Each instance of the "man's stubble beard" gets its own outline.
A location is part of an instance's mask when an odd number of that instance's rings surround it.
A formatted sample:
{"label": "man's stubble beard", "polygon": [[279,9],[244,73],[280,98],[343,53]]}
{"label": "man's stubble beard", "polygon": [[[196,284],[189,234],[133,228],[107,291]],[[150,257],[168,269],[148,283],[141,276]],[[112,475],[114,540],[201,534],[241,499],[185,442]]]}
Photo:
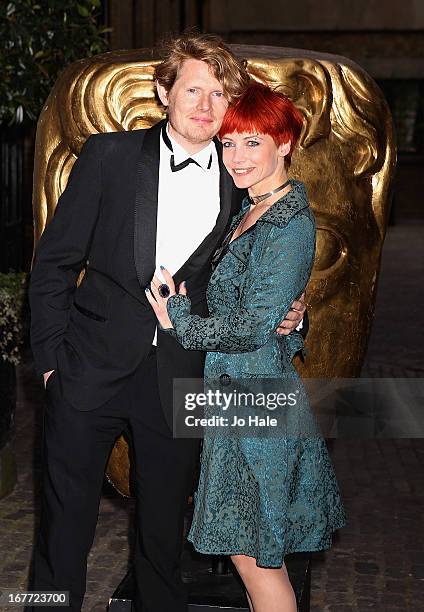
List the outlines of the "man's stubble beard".
{"label": "man's stubble beard", "polygon": [[192,140],[197,144],[204,143],[208,143],[212,141],[216,134],[216,131],[211,130],[206,136],[203,132],[202,136],[199,134],[198,138]]}
{"label": "man's stubble beard", "polygon": [[172,121],[168,113],[168,120],[171,127],[175,134],[177,134],[191,144],[198,145],[202,143],[208,144],[217,134],[220,126],[217,126],[215,120],[213,125],[216,126],[209,129],[194,125],[190,126],[179,125]]}
{"label": "man's stubble beard", "polygon": [[186,133],[182,136],[187,140],[193,144],[209,143],[213,139],[216,134],[218,130],[213,128],[207,129],[201,127],[197,127],[193,126],[193,127],[186,131]]}

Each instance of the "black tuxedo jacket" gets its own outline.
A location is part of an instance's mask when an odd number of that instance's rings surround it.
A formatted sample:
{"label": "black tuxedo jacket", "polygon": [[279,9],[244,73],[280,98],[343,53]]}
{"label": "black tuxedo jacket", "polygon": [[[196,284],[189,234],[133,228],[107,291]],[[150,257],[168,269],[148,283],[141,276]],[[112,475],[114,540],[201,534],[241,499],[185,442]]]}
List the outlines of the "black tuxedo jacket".
{"label": "black tuxedo jacket", "polygon": [[[42,235],[36,250],[30,285],[31,323],[31,340],[37,371],[41,374],[55,368],[65,398],[78,410],[93,410],[115,395],[149,352],[156,327],[156,318],[146,298],[144,289],[154,275],[155,259],[160,133],[163,121],[150,129],[93,135],[88,139],[72,169],[67,187],[59,199],[54,217]],[[221,241],[232,217],[239,209],[244,193],[236,189],[222,162],[219,144],[218,153],[220,168],[220,212],[213,230],[174,276],[176,284],[186,279],[193,313],[207,316],[205,292],[211,271],[211,256]],[[203,377],[204,353],[184,350],[171,335],[158,331],[157,360],[161,399],[168,423],[172,424],[172,379]],[[77,279],[82,269],[86,271],[81,284],[77,287]],[[181,219],[182,223],[190,224],[190,219]],[[179,239],[176,229],[175,240]]]}

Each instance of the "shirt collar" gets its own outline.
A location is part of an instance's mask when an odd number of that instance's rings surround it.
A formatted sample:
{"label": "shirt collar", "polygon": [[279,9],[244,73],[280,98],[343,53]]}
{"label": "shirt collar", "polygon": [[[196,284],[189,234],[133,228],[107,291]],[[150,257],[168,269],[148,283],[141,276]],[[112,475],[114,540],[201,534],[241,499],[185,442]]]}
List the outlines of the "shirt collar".
{"label": "shirt collar", "polygon": [[[198,152],[194,154],[190,154],[170,135],[169,130],[169,123],[167,123],[166,128],[167,134],[172,146],[175,164],[179,164],[188,158],[192,158],[194,160],[200,165],[203,170],[207,169],[209,165],[211,156],[215,150],[215,146],[212,140],[208,145]],[[169,149],[167,149],[170,153]]]}

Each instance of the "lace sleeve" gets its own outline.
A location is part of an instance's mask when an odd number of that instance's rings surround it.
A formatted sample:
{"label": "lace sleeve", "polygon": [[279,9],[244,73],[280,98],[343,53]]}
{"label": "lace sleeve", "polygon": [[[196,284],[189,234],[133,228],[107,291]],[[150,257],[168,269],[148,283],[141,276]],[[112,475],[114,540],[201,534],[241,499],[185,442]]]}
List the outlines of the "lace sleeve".
{"label": "lace sleeve", "polygon": [[190,314],[190,301],[187,296],[173,295],[168,301],[168,313],[173,325],[177,339],[186,349],[234,353],[254,351],[264,345],[289,310],[293,301],[301,295],[308,281],[313,262],[315,243],[315,231],[312,221],[304,215],[297,215],[284,228],[272,226],[267,237],[258,261],[251,264],[246,272],[247,287],[241,307],[234,311],[229,303],[228,314],[204,318]]}

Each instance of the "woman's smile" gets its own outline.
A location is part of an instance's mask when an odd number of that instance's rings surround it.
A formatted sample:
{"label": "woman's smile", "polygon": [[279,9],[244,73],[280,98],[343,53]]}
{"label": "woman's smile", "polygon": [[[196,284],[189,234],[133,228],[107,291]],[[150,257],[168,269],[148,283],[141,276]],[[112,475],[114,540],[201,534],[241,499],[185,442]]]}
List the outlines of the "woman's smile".
{"label": "woman's smile", "polygon": [[232,172],[238,175],[241,175],[249,173],[253,170],[254,170],[254,167],[249,167],[251,168],[233,168]]}

